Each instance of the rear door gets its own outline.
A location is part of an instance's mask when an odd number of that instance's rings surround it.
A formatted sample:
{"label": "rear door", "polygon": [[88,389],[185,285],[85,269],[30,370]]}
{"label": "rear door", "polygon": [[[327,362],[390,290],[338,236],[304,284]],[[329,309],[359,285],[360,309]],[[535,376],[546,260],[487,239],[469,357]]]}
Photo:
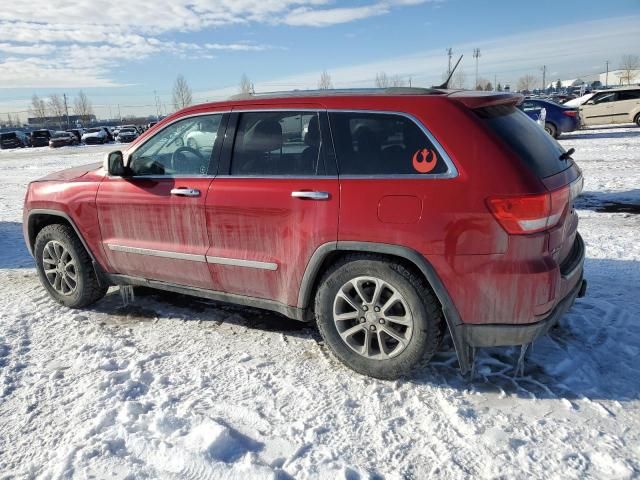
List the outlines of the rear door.
{"label": "rear door", "polygon": [[221,143],[197,150],[186,145],[186,138],[193,131],[211,131],[222,132],[217,137],[222,138],[228,116],[220,112],[183,118],[161,129],[129,155],[130,177],[107,177],[100,185],[97,197],[97,205],[104,250],[111,267],[116,273],[196,287],[211,289],[212,283],[205,257],[209,242],[205,219],[205,199],[215,171]]}
{"label": "rear door", "polygon": [[296,305],[299,288],[305,268],[317,246],[337,240],[339,193],[335,164],[330,166],[325,154],[327,139],[326,115],[318,105],[297,105],[284,110],[272,111],[251,111],[251,106],[243,106],[243,111],[232,114],[224,146],[220,173],[211,184],[206,202],[206,220],[211,242],[206,255],[215,290],[246,296],[274,300],[285,305]]}
{"label": "rear door", "polygon": [[612,104],[612,123],[628,123],[634,121],[634,117],[640,110],[640,89],[636,90],[623,90],[618,92],[616,99]]}

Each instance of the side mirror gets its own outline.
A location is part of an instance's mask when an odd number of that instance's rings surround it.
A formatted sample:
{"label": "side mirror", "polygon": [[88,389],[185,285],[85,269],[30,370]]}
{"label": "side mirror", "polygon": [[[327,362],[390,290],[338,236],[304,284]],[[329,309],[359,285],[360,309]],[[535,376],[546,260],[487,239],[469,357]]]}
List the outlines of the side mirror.
{"label": "side mirror", "polygon": [[124,163],[123,153],[118,150],[106,154],[105,159],[105,163],[104,167],[107,172],[109,176],[124,176],[126,171]]}
{"label": "side mirror", "polygon": [[586,105],[594,105],[595,103],[595,101],[593,100],[588,100],[586,103]]}

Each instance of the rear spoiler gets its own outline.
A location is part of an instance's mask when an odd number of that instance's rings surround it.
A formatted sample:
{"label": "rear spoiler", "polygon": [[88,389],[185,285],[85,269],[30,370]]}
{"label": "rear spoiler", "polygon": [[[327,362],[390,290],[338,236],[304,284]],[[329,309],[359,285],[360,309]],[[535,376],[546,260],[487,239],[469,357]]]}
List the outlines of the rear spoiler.
{"label": "rear spoiler", "polygon": [[485,107],[503,105],[518,105],[523,101],[524,97],[522,94],[490,92],[468,91],[456,91],[447,96],[471,109],[477,109]]}

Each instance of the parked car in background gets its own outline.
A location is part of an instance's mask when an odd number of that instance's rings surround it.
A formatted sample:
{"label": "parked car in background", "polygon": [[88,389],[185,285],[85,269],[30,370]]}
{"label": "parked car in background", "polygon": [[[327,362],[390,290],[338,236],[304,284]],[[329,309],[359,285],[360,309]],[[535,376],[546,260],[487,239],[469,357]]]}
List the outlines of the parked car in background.
{"label": "parked car in background", "polygon": [[31,143],[33,147],[41,147],[49,145],[49,141],[53,135],[52,131],[48,129],[39,129],[31,132]]}
{"label": "parked car in background", "polygon": [[12,132],[8,132],[0,133],[0,148],[3,149],[22,148],[31,146],[31,141],[30,137],[26,134],[20,131],[14,131]]}
{"label": "parked car in background", "polygon": [[195,150],[211,150],[217,137],[217,125],[205,117],[200,119],[196,128],[195,128],[186,135],[185,142],[186,146]]}
{"label": "parked car in background", "polygon": [[136,128],[132,126],[128,127],[124,127],[120,129],[117,137],[117,141],[124,143],[129,143],[136,139],[139,135],[139,134]]}
{"label": "parked car in background", "polygon": [[541,112],[544,107],[546,112],[544,130],[556,139],[563,133],[571,132],[580,128],[580,122],[577,109],[568,107],[546,100],[526,98],[518,107],[531,118],[537,122],[540,118]]}
{"label": "parked car in background", "polygon": [[630,86],[600,91],[596,92],[593,96],[578,107],[583,125],[616,124],[629,123],[633,122],[640,126],[640,86]]}
{"label": "parked car in background", "polygon": [[75,135],[72,133],[64,131],[55,131],[53,135],[49,141],[49,146],[52,148],[56,148],[64,146],[69,146],[76,145],[79,143]]}
{"label": "parked car in background", "polygon": [[[476,348],[529,344],[552,328],[587,288],[582,274],[586,248],[578,232],[578,215],[573,206],[583,184],[582,172],[566,150],[517,108],[521,95],[414,88],[375,92],[309,92],[245,97],[183,109],[163,120],[150,135],[137,139],[127,150],[107,153],[104,163],[59,172],[31,183],[25,197],[23,224],[26,245],[34,256],[40,282],[52,298],[70,308],[85,308],[104,296],[110,285],[139,285],[272,310],[317,326],[328,348],[339,360],[359,373],[387,379],[397,378],[435,355],[448,328],[463,372],[470,371]],[[191,149],[184,137],[205,127],[206,149]]]}
{"label": "parked car in background", "polygon": [[79,144],[82,140],[82,136],[84,133],[84,129],[80,128],[74,128],[76,129],[71,129],[65,130],[68,132],[73,134],[76,138]]}
{"label": "parked car in background", "polygon": [[109,142],[109,135],[105,127],[93,127],[86,130],[86,131],[82,136],[82,142],[88,145],[95,144],[104,144]]}
{"label": "parked car in background", "polygon": [[155,121],[154,121],[147,123],[147,129],[149,129],[156,125],[159,122]]}

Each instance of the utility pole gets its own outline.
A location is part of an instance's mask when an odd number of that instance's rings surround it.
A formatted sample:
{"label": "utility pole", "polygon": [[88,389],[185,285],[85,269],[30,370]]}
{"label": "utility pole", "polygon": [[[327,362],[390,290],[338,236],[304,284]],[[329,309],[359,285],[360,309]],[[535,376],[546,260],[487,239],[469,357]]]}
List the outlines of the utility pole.
{"label": "utility pole", "polygon": [[497,74],[494,74],[494,79],[493,90],[496,91],[497,89]]}
{"label": "utility pole", "polygon": [[154,90],[154,96],[156,108],[156,120],[159,121],[160,114],[160,110],[159,99],[156,90]]}
{"label": "utility pole", "polygon": [[71,128],[70,127],[69,122],[68,105],[67,102],[67,98],[66,93],[63,93],[64,104],[66,117],[67,129]]}
{"label": "utility pole", "polygon": [[478,82],[478,64],[479,58],[481,55],[480,50],[481,49],[477,48],[473,50],[473,58],[475,58],[475,85],[477,88]]}
{"label": "utility pole", "polygon": [[409,88],[413,87],[412,86],[412,78],[413,77],[409,76]]}
{"label": "utility pole", "polygon": [[609,65],[609,60],[606,60],[606,72],[605,87],[608,88],[608,83]]}
{"label": "utility pole", "polygon": [[449,75],[451,72],[451,65],[453,52],[451,47],[447,49],[448,61],[448,67],[447,74]]}
{"label": "utility pole", "polygon": [[546,65],[543,65],[542,68],[542,89],[543,91],[546,90]]}

